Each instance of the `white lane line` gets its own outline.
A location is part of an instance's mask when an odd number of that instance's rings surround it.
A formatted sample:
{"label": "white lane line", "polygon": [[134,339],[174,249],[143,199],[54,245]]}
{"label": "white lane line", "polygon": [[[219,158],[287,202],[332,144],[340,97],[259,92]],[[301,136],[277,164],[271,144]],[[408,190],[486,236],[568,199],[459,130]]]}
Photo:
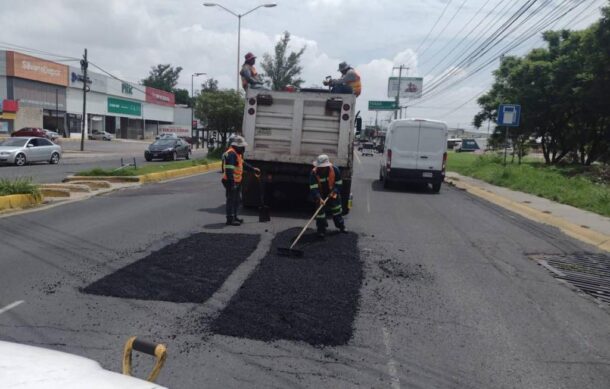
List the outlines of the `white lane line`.
{"label": "white lane line", "polygon": [[371,212],[370,205],[370,190],[371,189],[367,190],[367,212],[369,213]]}
{"label": "white lane line", "polygon": [[385,326],[382,327],[383,337],[384,343],[388,360],[387,365],[389,374],[391,378],[391,385],[393,389],[400,389],[400,380],[398,376],[397,367],[397,362],[393,359],[391,350],[390,337],[389,333]]}
{"label": "white lane line", "polygon": [[356,151],[354,154],[359,165],[360,165],[362,164],[360,158],[359,159],[358,155]]}
{"label": "white lane line", "polygon": [[2,314],[18,306],[25,302],[22,300],[18,300],[20,301],[16,301],[2,308],[0,308],[0,314]]}

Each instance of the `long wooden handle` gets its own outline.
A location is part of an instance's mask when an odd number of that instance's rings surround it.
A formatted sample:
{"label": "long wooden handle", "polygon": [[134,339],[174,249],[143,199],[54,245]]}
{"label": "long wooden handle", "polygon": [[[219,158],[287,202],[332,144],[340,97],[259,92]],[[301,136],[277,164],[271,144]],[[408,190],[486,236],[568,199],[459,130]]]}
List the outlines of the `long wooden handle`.
{"label": "long wooden handle", "polygon": [[289,249],[293,249],[293,248],[311,223],[319,213],[320,211],[325,205],[330,195],[323,200],[323,201],[316,211],[301,231],[297,237],[293,242]]}

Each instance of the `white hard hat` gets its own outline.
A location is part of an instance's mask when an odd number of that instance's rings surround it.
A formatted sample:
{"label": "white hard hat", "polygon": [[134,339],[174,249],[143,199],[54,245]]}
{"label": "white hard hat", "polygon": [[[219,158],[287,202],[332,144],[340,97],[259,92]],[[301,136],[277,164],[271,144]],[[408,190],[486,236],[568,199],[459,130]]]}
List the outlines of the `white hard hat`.
{"label": "white hard hat", "polygon": [[327,167],[332,165],[327,154],[321,154],[313,161],[313,165],[316,167]]}
{"label": "white hard hat", "polygon": [[245,140],[244,137],[238,135],[238,136],[233,137],[231,142],[230,145],[232,146],[241,147],[245,147],[248,145]]}

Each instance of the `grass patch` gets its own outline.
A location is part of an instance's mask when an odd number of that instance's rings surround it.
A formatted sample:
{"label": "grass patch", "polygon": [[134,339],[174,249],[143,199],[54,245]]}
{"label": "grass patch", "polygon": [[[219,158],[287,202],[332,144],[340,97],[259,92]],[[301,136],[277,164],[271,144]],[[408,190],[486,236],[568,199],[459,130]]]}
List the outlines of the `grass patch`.
{"label": "grass patch", "polygon": [[532,194],[558,202],[594,212],[604,216],[610,216],[610,187],[605,179],[599,175],[600,166],[586,167],[570,165],[561,166],[548,166],[538,159],[526,158],[521,165],[509,162],[505,168],[502,164],[503,158],[494,154],[482,155],[459,153],[451,153],[448,158],[447,169],[463,175],[470,176],[497,185]]}
{"label": "grass patch", "polygon": [[78,172],[74,175],[81,176],[136,176],[159,172],[209,164],[217,161],[210,159],[193,159],[195,160],[190,160],[166,162],[161,162],[158,164],[149,164],[142,167],[135,168],[133,167],[127,167],[120,170],[95,168],[90,170]]}
{"label": "grass patch", "polygon": [[29,194],[34,196],[38,198],[41,194],[38,185],[32,183],[31,178],[18,178],[14,180],[4,179],[0,179],[0,196],[12,195],[19,194]]}

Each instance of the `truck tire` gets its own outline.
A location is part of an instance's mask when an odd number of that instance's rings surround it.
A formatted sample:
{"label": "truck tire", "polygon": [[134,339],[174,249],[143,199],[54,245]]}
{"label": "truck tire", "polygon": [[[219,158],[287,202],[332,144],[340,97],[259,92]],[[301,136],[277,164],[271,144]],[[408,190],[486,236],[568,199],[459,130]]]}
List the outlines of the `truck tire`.
{"label": "truck tire", "polygon": [[341,191],[342,209],[342,215],[346,215],[348,214],[350,210],[348,206],[351,196],[351,180],[343,180],[342,193]]}

